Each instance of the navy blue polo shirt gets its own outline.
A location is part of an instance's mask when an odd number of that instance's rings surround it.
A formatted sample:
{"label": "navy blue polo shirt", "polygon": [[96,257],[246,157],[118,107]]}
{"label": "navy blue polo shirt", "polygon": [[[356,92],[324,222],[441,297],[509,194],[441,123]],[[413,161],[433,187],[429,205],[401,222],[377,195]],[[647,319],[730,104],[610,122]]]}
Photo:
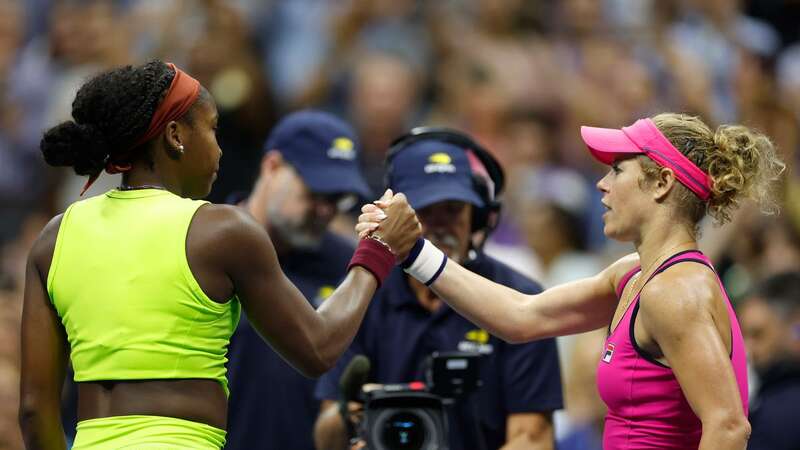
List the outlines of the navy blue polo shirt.
{"label": "navy blue polo shirt", "polygon": [[[313,395],[315,380],[309,379],[300,374],[271,349],[256,332],[243,314],[237,330],[232,337],[228,353],[228,377],[230,389],[227,441],[225,448],[231,450],[277,449],[313,450],[313,425],[319,411],[319,403]],[[344,277],[347,265],[354,250],[352,243],[331,233],[326,233],[319,249],[315,251],[297,251],[281,256],[279,261],[284,272],[315,308],[331,293]]]}
{"label": "navy blue polo shirt", "polygon": [[[424,379],[424,365],[426,357],[435,351],[476,351],[485,355],[481,362],[482,388],[466,399],[459,400],[449,411],[450,450],[480,450],[479,439],[483,441],[487,450],[497,449],[505,443],[506,419],[509,414],[552,411],[563,407],[559,360],[554,338],[523,344],[512,345],[486,333],[445,305],[432,314],[420,305],[402,270],[395,268],[372,301],[360,330],[350,348],[334,369],[321,377],[316,386],[317,399],[338,399],[338,379],[354,354],[363,354],[371,360],[370,383],[400,383]],[[502,284],[528,294],[541,292],[541,286],[490,257],[481,255],[466,266],[469,270]]]}
{"label": "navy blue polo shirt", "polygon": [[761,375],[761,384],[757,395],[750,405],[750,422],[752,431],[748,444],[748,450],[796,450],[800,448],[800,427],[797,426],[800,413],[800,359],[779,361]]}

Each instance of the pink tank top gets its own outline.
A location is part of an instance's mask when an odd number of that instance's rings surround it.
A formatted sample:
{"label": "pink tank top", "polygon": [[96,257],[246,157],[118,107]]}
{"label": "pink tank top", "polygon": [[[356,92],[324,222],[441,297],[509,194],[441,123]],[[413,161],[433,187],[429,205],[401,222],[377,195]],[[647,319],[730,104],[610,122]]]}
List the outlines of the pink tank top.
{"label": "pink tank top", "polygon": [[[690,407],[672,370],[658,361],[638,347],[633,337],[635,322],[639,307],[638,294],[628,307],[615,329],[609,333],[597,371],[597,382],[600,395],[608,408],[604,429],[603,450],[697,450],[701,437],[701,423]],[[726,301],[732,336],[731,360],[737,381],[745,414],[748,412],[748,393],[745,348],[740,328],[733,309],[721,282],[717,279]],[[654,272],[653,276],[678,263],[691,262],[703,264],[714,270],[708,259],[699,251],[691,250],[673,255]],[[632,276],[642,268],[636,267],[623,278],[617,290],[618,298]]]}

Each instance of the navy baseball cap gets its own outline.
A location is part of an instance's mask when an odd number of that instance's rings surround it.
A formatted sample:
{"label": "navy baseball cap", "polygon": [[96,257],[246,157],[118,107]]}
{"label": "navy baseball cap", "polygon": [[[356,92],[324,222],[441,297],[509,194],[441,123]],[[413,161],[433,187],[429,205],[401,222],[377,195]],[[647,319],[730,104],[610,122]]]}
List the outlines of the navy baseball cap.
{"label": "navy baseball cap", "polygon": [[273,128],[264,146],[264,151],[276,150],[280,152],[285,160],[294,167],[312,192],[323,194],[354,193],[365,199],[372,199],[372,194],[360,171],[358,153],[358,146],[354,130],[346,123],[332,114],[313,110],[303,110],[287,115]]}
{"label": "navy baseball cap", "polygon": [[454,200],[466,202],[478,207],[485,207],[484,202],[475,190],[471,165],[465,150],[453,144],[433,139],[423,139],[410,144],[394,155],[390,162],[388,177],[388,187],[394,191],[404,193],[413,208],[420,209],[438,202]]}

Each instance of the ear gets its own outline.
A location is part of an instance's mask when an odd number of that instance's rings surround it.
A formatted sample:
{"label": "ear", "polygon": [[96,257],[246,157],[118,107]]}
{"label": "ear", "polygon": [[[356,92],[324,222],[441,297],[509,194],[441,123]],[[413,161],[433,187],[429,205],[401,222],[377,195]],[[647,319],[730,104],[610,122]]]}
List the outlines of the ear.
{"label": "ear", "polygon": [[652,191],[654,200],[659,203],[665,200],[677,181],[673,170],[669,168],[665,168],[661,167],[656,178],[652,183]]}
{"label": "ear", "polygon": [[176,121],[170,121],[165,128],[164,137],[166,144],[166,150],[168,155],[173,159],[179,159],[185,150],[184,148],[187,132],[184,125]]}
{"label": "ear", "polygon": [[282,155],[279,151],[275,150],[268,150],[262,158],[260,168],[260,173],[261,177],[269,177],[275,174],[277,170],[284,166],[285,162]]}

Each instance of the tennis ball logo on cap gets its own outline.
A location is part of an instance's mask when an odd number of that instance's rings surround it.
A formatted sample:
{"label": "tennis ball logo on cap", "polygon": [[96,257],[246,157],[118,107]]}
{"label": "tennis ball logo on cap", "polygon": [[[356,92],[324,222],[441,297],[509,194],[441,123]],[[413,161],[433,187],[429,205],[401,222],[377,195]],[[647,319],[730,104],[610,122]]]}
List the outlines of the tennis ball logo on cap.
{"label": "tennis ball logo on cap", "polygon": [[334,159],[353,160],[356,156],[354,149],[354,144],[352,140],[346,137],[338,137],[333,140],[330,147],[327,151],[327,157]]}
{"label": "tennis ball logo on cap", "polygon": [[429,156],[428,160],[428,164],[425,165],[424,170],[426,174],[439,173],[456,173],[456,167],[452,163],[452,159],[449,154],[442,152],[438,152]]}
{"label": "tennis ball logo on cap", "polygon": [[488,355],[493,353],[493,345],[489,342],[490,336],[488,332],[482,329],[474,329],[468,331],[465,335],[463,340],[458,343],[458,350],[464,352],[478,353],[481,354]]}

